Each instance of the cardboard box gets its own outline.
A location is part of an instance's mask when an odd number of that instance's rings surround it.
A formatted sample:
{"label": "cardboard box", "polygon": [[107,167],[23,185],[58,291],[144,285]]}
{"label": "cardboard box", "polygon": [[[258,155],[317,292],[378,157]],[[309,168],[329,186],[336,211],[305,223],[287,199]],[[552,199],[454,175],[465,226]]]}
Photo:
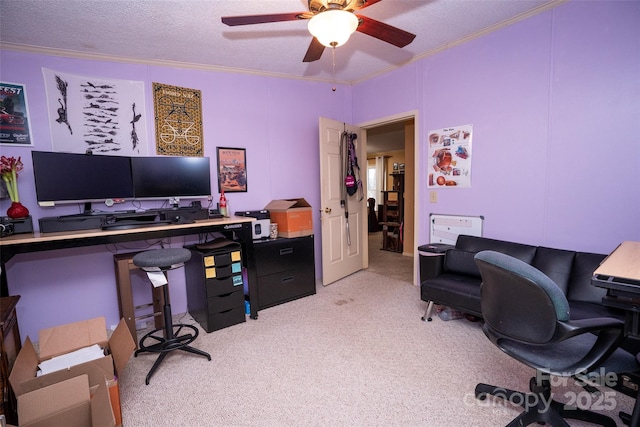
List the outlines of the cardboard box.
{"label": "cardboard box", "polygon": [[297,237],[313,235],[312,210],[311,205],[303,198],[287,199],[273,200],[264,208],[270,212],[271,223],[277,223],[278,227],[278,235],[281,237]]}
{"label": "cardboard box", "polygon": [[97,344],[104,348],[108,343],[105,318],[101,317],[40,330],[39,333],[39,357],[40,361],[46,360],[86,347]]}
{"label": "cardboard box", "polygon": [[88,375],[82,375],[18,396],[18,415],[21,427],[44,427],[48,426],[83,427],[115,427],[115,419],[112,412],[106,383],[103,382],[90,391]]}
{"label": "cardboard box", "polygon": [[103,345],[107,353],[104,357],[41,376],[37,376],[38,363],[46,358],[38,355],[29,337],[25,338],[25,343],[16,358],[9,380],[17,397],[83,375],[88,376],[89,387],[96,387],[106,382],[110,384],[106,395],[111,395],[111,405],[116,418],[116,425],[122,424],[118,384],[116,378],[116,373],[122,373],[131,355],[136,348],[136,344],[123,318],[107,341],[106,339],[106,322],[104,318],[98,318],[48,329],[41,331],[40,335],[43,340],[41,351],[48,358],[95,344]]}

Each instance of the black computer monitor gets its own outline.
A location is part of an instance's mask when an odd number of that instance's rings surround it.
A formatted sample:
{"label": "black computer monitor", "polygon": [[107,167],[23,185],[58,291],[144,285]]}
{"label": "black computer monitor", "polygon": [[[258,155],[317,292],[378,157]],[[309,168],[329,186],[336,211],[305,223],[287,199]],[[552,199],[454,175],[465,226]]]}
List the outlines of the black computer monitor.
{"label": "black computer monitor", "polygon": [[186,157],[157,156],[153,157],[131,157],[131,165],[135,199],[205,198],[211,195],[211,178],[210,161],[208,157]]}
{"label": "black computer monitor", "polygon": [[133,199],[134,195],[130,158],[122,156],[96,155],[53,152],[32,151],[32,156],[37,200],[40,206],[50,206],[60,203],[85,203],[85,211],[90,211],[90,203],[96,201],[104,201],[108,199]]}

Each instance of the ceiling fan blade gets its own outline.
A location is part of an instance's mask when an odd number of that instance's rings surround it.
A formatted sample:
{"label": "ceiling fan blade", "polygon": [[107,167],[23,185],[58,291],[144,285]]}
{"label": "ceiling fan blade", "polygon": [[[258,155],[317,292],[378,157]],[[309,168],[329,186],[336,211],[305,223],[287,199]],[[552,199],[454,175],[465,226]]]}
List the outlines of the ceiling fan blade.
{"label": "ceiling fan blade", "polygon": [[320,43],[314,36],[313,38],[302,62],[313,62],[320,59],[323,53],[325,46]]}
{"label": "ceiling fan blade", "polygon": [[229,26],[233,26],[268,23],[287,21],[292,21],[300,19],[308,19],[308,12],[296,12],[292,13],[267,14],[263,15],[252,15],[238,16],[222,17],[221,19],[223,23]]}
{"label": "ceiling fan blade", "polygon": [[409,44],[417,37],[413,34],[392,26],[365,16],[357,15],[360,21],[360,23],[356,30],[357,31],[368,35],[394,45],[401,48]]}

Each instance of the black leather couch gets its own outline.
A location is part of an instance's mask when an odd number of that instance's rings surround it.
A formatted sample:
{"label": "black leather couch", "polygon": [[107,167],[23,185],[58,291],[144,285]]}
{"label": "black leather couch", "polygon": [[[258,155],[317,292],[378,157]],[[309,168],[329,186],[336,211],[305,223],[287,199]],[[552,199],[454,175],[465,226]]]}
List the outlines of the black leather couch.
{"label": "black leather couch", "polygon": [[[446,251],[445,256],[435,257],[442,263],[433,270],[433,277],[421,278],[421,300],[453,308],[475,316],[482,317],[480,301],[480,292],[481,276],[473,258],[476,253],[485,250],[498,251],[515,257],[539,269],[557,283],[566,295],[569,302],[571,318],[578,319],[600,317],[611,317],[624,319],[625,312],[602,305],[602,297],[606,294],[606,290],[592,285],[591,280],[594,272],[606,255],[549,248],[479,237],[460,235],[457,240],[455,247]],[[430,310],[433,304],[429,304],[425,318],[430,318]]]}

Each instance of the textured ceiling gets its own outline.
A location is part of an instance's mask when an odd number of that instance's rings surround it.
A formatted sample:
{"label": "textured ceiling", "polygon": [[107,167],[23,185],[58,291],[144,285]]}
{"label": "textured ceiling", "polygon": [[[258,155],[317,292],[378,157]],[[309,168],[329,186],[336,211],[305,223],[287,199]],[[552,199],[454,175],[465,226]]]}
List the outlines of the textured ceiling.
{"label": "textured ceiling", "polygon": [[307,1],[301,0],[54,0],[0,0],[0,38],[3,48],[33,52],[116,60],[252,72],[308,79],[352,83],[361,81],[435,52],[561,4],[566,0],[381,0],[358,13],[416,34],[415,40],[403,49],[358,32],[345,45],[335,49],[335,78],[333,72],[331,49],[326,49],[320,60],[309,63],[301,62],[311,40],[305,20],[231,27],[222,24],[220,18],[226,16],[307,11]]}

